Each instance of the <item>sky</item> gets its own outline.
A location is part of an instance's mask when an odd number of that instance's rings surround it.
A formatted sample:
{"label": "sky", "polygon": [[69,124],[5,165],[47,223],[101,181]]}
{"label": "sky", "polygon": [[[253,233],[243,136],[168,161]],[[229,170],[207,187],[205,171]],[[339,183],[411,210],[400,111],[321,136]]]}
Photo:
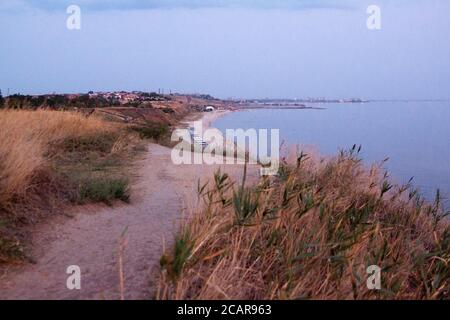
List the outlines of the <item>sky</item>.
{"label": "sky", "polygon": [[[371,99],[450,99],[450,0],[200,0],[0,0],[0,89],[4,93],[35,94],[54,92],[69,93],[93,91],[127,90],[155,91],[163,87],[166,92],[207,93],[222,98],[292,98],[315,97],[337,98],[356,97]],[[81,10],[81,30],[70,30],[65,26],[69,15],[66,10],[69,5],[78,5]],[[369,5],[378,5],[381,10],[381,30],[369,30],[366,25],[369,15],[366,11]]]}

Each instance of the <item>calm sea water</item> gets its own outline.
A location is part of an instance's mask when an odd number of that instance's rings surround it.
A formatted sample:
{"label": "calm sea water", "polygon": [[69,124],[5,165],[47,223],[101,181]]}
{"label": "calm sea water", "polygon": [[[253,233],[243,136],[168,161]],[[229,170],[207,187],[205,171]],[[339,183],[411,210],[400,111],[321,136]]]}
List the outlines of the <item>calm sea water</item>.
{"label": "calm sea water", "polygon": [[281,139],[290,144],[314,145],[320,153],[326,155],[335,155],[341,148],[350,149],[354,144],[362,145],[362,158],[368,163],[390,158],[385,166],[390,172],[395,181],[405,184],[412,176],[415,184],[427,198],[432,199],[438,187],[447,198],[450,194],[450,102],[374,102],[363,104],[322,104],[323,110],[312,109],[298,110],[253,110],[231,113],[217,120],[213,125],[223,131],[228,128],[256,129],[265,128],[279,128]]}

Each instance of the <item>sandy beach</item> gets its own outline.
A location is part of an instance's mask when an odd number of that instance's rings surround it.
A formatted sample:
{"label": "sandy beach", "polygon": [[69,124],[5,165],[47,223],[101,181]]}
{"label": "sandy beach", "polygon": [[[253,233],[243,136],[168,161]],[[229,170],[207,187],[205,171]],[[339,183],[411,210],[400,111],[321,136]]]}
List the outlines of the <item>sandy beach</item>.
{"label": "sandy beach", "polygon": [[194,126],[194,122],[198,121],[202,121],[203,125],[203,129],[211,128],[213,123],[218,119],[234,111],[228,110],[215,110],[217,111],[208,112],[204,112],[200,114],[195,115],[192,119],[189,117],[186,119],[180,122],[182,128],[183,127],[192,127]]}

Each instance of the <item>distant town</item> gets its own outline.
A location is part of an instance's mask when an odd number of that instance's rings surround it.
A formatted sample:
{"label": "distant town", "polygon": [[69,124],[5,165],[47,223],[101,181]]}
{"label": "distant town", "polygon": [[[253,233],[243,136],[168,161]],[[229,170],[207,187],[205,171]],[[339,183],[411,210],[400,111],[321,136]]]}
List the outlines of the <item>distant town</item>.
{"label": "distant town", "polygon": [[272,99],[268,98],[262,99],[219,99],[207,94],[188,94],[174,93],[164,94],[164,91],[160,90],[158,92],[126,91],[97,92],[91,91],[84,93],[56,94],[58,93],[35,95],[25,95],[17,93],[3,97],[0,90],[0,107],[6,106],[12,108],[32,108],[47,107],[56,109],[73,108],[96,108],[120,106],[125,107],[150,107],[164,104],[170,101],[179,101],[184,99],[189,105],[192,99],[207,102],[204,107],[208,106],[208,102],[222,102],[219,104],[231,107],[256,107],[254,106],[267,107],[297,107],[301,108],[306,107],[306,103],[310,104],[333,103],[364,103],[370,101],[358,98],[342,99],[314,98],[288,99]]}
{"label": "distant town", "polygon": [[45,106],[55,108],[66,106],[79,107],[126,106],[140,106],[145,107],[145,105],[151,106],[151,103],[164,102],[174,100],[178,97],[183,96],[187,96],[193,99],[197,98],[204,100],[218,100],[209,95],[193,94],[188,95],[174,94],[167,94],[152,92],[133,91],[131,92],[122,91],[108,92],[96,92],[90,91],[86,93],[57,94],[55,93],[50,94],[34,95],[12,94],[3,98],[0,90],[0,96],[5,102],[9,104],[8,107],[17,108],[26,106],[37,107]]}
{"label": "distant town", "polygon": [[287,99],[271,99],[267,98],[265,99],[254,99],[236,100],[239,104],[258,105],[283,106],[289,105],[296,106],[301,106],[307,103],[365,103],[370,101],[368,100],[364,100],[359,98],[341,99],[316,98]]}

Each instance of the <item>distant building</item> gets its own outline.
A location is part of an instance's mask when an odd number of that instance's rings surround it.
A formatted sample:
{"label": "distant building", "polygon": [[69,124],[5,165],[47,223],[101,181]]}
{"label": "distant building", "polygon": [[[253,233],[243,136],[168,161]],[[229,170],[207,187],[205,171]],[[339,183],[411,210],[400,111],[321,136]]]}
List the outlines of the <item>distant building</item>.
{"label": "distant building", "polygon": [[209,106],[205,107],[204,111],[206,112],[210,112],[215,111],[215,108],[212,106]]}

